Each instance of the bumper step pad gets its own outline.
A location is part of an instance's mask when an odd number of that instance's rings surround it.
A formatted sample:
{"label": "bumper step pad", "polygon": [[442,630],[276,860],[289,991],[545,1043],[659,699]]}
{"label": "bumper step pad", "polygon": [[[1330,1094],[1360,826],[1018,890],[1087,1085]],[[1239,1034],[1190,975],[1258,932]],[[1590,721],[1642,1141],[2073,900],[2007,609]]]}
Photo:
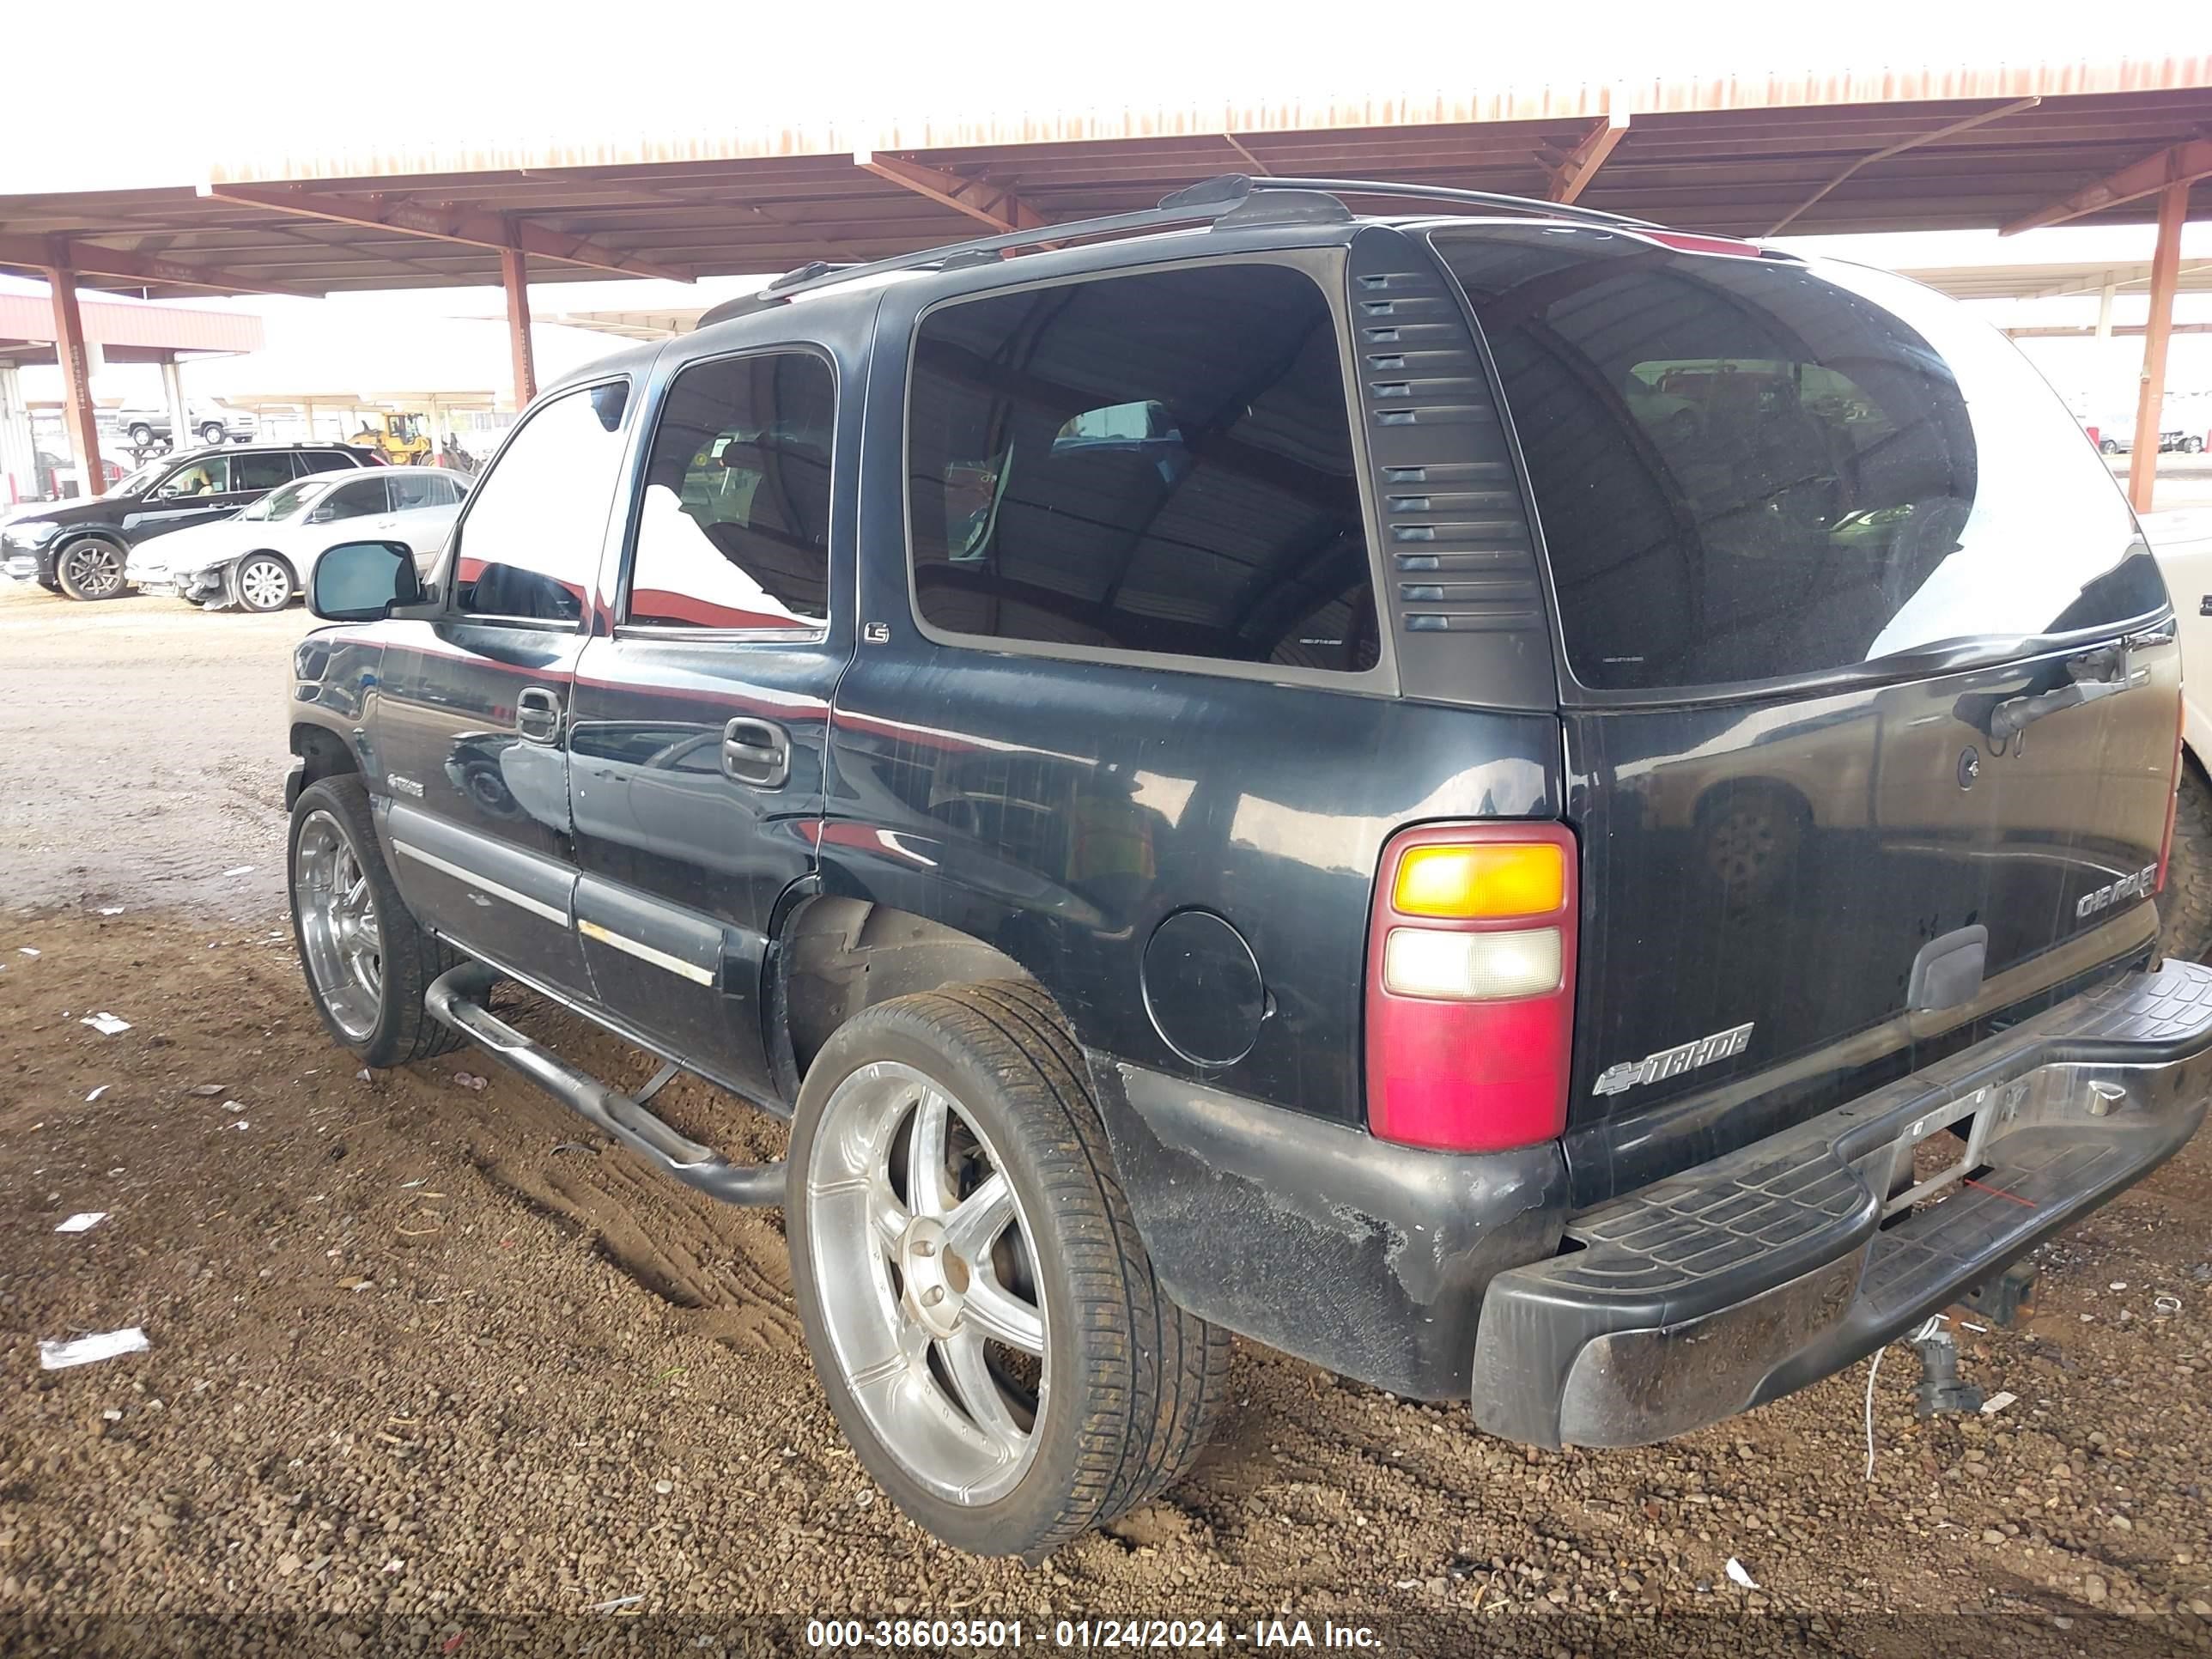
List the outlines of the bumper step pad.
{"label": "bumper step pad", "polygon": [[[1878,1347],[2156,1166],[2195,1132],[2212,1090],[2212,968],[2172,962],[2065,1004],[1911,1076],[1752,1146],[1571,1218],[1566,1254],[1497,1275],[1486,1291],[1476,1338],[1473,1395],[1476,1420],[1487,1431],[1534,1444],[1638,1445],[1687,1431],[1824,1376]],[[1980,1166],[1882,1229],[1885,1198],[1917,1140],[1966,1107],[1983,1117]]]}

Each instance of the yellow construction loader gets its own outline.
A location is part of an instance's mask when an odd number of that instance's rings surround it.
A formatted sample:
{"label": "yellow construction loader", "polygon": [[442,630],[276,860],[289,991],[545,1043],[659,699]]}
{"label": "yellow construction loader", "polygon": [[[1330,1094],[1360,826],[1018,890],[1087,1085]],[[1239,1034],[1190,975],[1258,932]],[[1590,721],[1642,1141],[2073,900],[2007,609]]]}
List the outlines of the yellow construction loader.
{"label": "yellow construction loader", "polygon": [[435,445],[429,434],[427,416],[420,412],[366,409],[360,411],[364,423],[349,441],[375,449],[392,465],[417,465],[428,464]]}

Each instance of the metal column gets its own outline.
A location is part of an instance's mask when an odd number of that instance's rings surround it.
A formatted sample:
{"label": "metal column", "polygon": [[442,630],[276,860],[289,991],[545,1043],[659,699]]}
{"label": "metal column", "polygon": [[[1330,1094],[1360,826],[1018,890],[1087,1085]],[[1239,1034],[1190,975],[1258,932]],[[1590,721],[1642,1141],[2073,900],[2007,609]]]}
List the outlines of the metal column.
{"label": "metal column", "polygon": [[2145,354],[2130,458],[2128,495],[2137,514],[2148,513],[2152,507],[2181,238],[2190,190],[2190,183],[2184,179],[2166,185],[2160,193],[2157,239],[2154,253],[2145,335]]}
{"label": "metal column", "polygon": [[526,255],[520,249],[507,248],[501,250],[501,265],[511,347],[514,402],[518,414],[534,399],[537,391],[530,328],[530,313],[526,286]]}
{"label": "metal column", "polygon": [[36,454],[27,409],[22,398],[17,366],[12,360],[0,358],[0,507],[9,506],[32,495],[38,488]]}
{"label": "metal column", "polygon": [[198,441],[192,431],[190,411],[182,390],[180,373],[175,355],[172,353],[164,356],[161,364],[161,380],[172,422],[171,448],[180,451]]}
{"label": "metal column", "polygon": [[95,413],[90,387],[91,363],[75,288],[75,271],[63,267],[41,267],[50,286],[55,326],[57,357],[64,379],[65,425],[78,463],[82,468],[87,494],[92,496],[102,495],[105,488]]}

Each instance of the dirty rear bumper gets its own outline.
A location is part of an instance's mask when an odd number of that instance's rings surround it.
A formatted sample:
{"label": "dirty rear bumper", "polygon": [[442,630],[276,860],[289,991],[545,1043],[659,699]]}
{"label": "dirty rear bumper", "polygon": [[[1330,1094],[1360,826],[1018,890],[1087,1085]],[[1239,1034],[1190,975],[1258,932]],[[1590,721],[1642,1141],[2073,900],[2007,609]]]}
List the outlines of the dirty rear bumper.
{"label": "dirty rear bumper", "polygon": [[1484,1288],[1496,1273],[1554,1253],[1571,1209],[1568,1170],[1557,1141],[1492,1154],[1450,1154],[1379,1141],[1358,1127],[1285,1110],[1093,1053],[1089,1064],[1121,1181],[1155,1270],[1169,1293],[1187,1310],[1267,1345],[1402,1396],[1439,1401],[1465,1399]]}
{"label": "dirty rear bumper", "polygon": [[[1471,1395],[1479,1425],[1509,1438],[1541,1445],[1640,1445],[1688,1431],[1819,1379],[1870,1352],[2154,1169],[2196,1132],[2212,1092],[2212,968],[2174,962],[2086,994],[1896,1083],[1752,1146],[1569,1218],[1566,1253],[1497,1273],[1486,1284],[1474,1346]],[[1978,1170],[1882,1228],[1893,1175],[1910,1164],[1911,1145],[1969,1104],[1983,1117]]]}

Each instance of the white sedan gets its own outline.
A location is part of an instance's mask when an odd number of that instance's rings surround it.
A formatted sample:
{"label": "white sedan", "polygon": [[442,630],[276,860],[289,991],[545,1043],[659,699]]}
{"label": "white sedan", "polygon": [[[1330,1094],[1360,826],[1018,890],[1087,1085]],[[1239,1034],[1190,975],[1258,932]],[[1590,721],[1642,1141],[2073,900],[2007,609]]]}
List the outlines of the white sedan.
{"label": "white sedan", "polygon": [[149,539],[131,552],[126,579],[143,592],[175,595],[209,608],[234,604],[256,613],[280,611],[304,589],[317,559],[331,546],[354,539],[391,540],[407,545],[422,564],[442,547],[466,495],[467,482],[441,468],[373,468],[307,477],[273,490],[232,516]]}

